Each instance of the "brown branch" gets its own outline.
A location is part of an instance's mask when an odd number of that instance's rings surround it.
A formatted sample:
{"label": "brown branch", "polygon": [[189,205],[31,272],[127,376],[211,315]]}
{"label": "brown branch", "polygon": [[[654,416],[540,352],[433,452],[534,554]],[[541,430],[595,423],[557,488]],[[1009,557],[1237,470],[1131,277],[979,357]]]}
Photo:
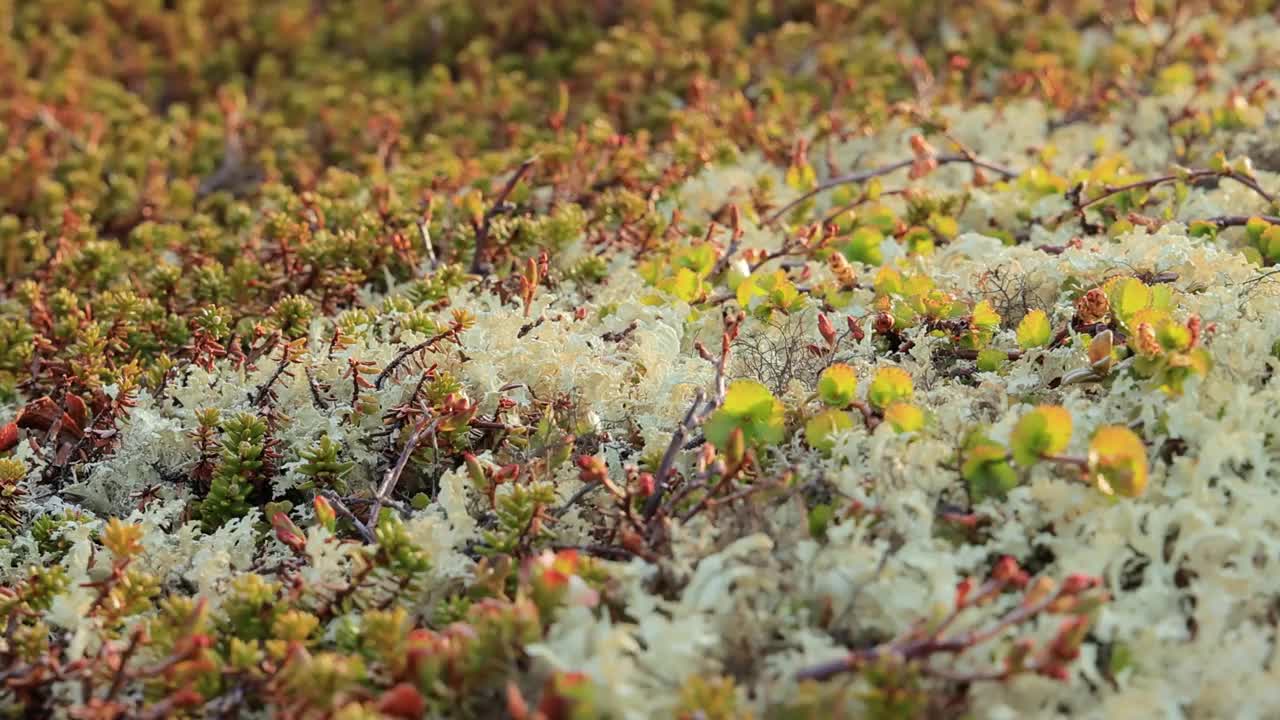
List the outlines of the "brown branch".
{"label": "brown branch", "polygon": [[[1245,186],[1269,203],[1275,203],[1275,197],[1262,188],[1255,180],[1230,169],[1220,171],[1216,170],[1195,170],[1178,174],[1169,174],[1117,186],[1104,185],[1102,194],[1082,203],[1078,200],[1079,185],[1072,191],[1076,196],[1076,202],[1070,212],[1083,217],[1085,209],[1102,202],[1118,194],[1132,190],[1142,189],[1147,190],[1166,183],[1180,181],[1191,183],[1211,178],[1231,179]],[[1055,217],[1054,222],[1060,222],[1065,219],[1065,214]]]}
{"label": "brown branch", "polygon": [[687,436],[702,420],[700,409],[704,404],[705,392],[700,388],[684,418],[675,431],[662,459],[655,477],[655,489],[648,499],[644,508],[644,519],[647,521],[653,518],[662,504],[663,496],[667,488],[667,477],[671,474],[675,460],[681,449]]}
{"label": "brown branch", "polygon": [[1208,218],[1202,221],[1216,226],[1220,229],[1231,227],[1238,227],[1247,225],[1253,217],[1257,217],[1270,224],[1280,224],[1280,216],[1266,215],[1249,216],[1243,215],[1228,215],[1226,216],[1217,216]]}
{"label": "brown branch", "polygon": [[[762,221],[761,226],[769,226],[804,202],[822,193],[839,186],[863,182],[911,167],[915,161],[908,159],[889,164],[881,167],[830,178],[811,190],[784,205]],[[960,153],[959,155],[940,155],[936,157],[938,166],[957,163],[964,163],[996,173],[1008,179],[1018,177],[1019,173]]]}
{"label": "brown branch", "polygon": [[[920,625],[905,635],[869,648],[851,651],[847,655],[806,668],[796,674],[796,680],[825,681],[837,675],[864,667],[883,657],[894,657],[906,662],[920,662],[921,671],[927,674],[938,669],[922,661],[939,654],[957,654],[984,644],[1009,628],[1027,621],[1044,611],[1063,598],[1081,593],[1063,584],[1038,602],[1020,605],[986,628],[970,630],[950,638],[941,638],[941,633],[955,617],[950,617],[942,625],[920,637]],[[996,671],[988,674],[995,679],[1008,678],[1008,672]],[[1023,671],[1035,671],[1035,665],[1024,667]],[[939,676],[945,679],[949,671],[944,671]],[[973,677],[987,677],[986,672]],[[957,609],[963,609],[971,605],[965,604]],[[1004,587],[1002,582],[995,590]]]}
{"label": "brown branch", "polygon": [[484,215],[476,230],[476,235],[474,252],[470,270],[472,274],[487,275],[489,268],[484,258],[488,249],[487,245],[492,221],[502,209],[506,201],[524,175],[531,169],[538,158],[534,157],[526,160],[518,167]]}
{"label": "brown branch", "polygon": [[381,509],[397,484],[410,458],[423,438],[434,433],[438,419],[429,424],[421,423],[415,428],[407,439],[394,466],[388,470],[380,487],[375,495],[369,515],[368,526],[376,527]]}
{"label": "brown branch", "polygon": [[143,640],[145,633],[144,628],[138,627],[131,633],[128,645],[121,654],[113,679],[105,698],[106,702],[111,702],[119,694],[128,678],[127,665]]}
{"label": "brown branch", "polygon": [[381,389],[386,379],[402,364],[410,357],[430,347],[439,342],[452,336],[457,332],[457,328],[453,327],[446,331],[402,351],[379,373],[374,382],[375,389]]}
{"label": "brown branch", "polygon": [[323,397],[309,365],[304,367],[304,371],[312,397],[313,403],[318,410],[324,411],[328,410],[328,404]]}
{"label": "brown branch", "polygon": [[343,517],[352,523],[366,544],[370,544],[375,543],[376,539],[373,533],[350,509],[334,492],[322,491],[321,496],[325,498],[335,510],[337,514]]}

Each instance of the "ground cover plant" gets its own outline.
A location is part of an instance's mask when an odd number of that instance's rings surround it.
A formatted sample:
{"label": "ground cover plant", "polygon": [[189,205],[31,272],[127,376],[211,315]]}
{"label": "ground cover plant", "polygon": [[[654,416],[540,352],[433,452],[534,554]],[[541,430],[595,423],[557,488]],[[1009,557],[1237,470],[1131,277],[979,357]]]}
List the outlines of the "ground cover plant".
{"label": "ground cover plant", "polygon": [[0,527],[0,710],[11,717],[600,718],[1269,717],[1279,712],[1280,534],[1280,275],[1280,19],[1267,1],[1231,0],[922,3],[905,0],[520,0],[505,2],[0,1]]}

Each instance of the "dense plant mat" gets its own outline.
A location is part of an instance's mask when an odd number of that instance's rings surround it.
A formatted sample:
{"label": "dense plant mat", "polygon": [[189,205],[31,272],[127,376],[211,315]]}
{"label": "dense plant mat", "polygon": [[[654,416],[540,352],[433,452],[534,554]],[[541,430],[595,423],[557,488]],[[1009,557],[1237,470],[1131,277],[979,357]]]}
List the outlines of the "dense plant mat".
{"label": "dense plant mat", "polygon": [[901,0],[530,0],[471,2],[0,0],[0,504],[0,709],[20,717],[617,718],[1268,717],[1280,712],[1276,631],[1280,578],[1280,276],[1280,25],[1268,2],[1180,0],[930,3]]}

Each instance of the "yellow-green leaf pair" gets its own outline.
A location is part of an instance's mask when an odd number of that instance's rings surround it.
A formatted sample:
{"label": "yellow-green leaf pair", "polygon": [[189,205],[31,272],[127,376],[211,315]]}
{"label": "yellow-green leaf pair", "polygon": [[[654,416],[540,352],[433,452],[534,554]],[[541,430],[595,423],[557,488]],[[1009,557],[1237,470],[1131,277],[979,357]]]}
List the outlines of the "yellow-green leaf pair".
{"label": "yellow-green leaf pair", "polygon": [[756,446],[777,444],[785,438],[785,408],[764,385],[752,380],[736,380],[728,387],[724,403],[708,420],[703,428],[707,441],[719,448],[725,448],[733,431],[740,428],[747,443]]}

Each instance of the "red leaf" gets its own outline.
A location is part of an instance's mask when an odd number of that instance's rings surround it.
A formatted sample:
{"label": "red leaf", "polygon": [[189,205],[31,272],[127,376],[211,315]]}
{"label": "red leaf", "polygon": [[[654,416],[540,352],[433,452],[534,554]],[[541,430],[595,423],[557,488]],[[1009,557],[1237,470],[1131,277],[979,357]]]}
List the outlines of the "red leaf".
{"label": "red leaf", "polygon": [[426,709],[425,701],[419,691],[412,685],[408,683],[401,683],[386,691],[378,701],[377,710],[384,714],[408,720],[414,720],[423,716]]}
{"label": "red leaf", "polygon": [[70,414],[64,412],[61,417],[61,424],[59,432],[60,435],[64,433],[72,436],[76,439],[80,439],[84,437],[84,432],[82,428]]}
{"label": "red leaf", "polygon": [[20,412],[16,421],[17,426],[24,429],[30,429],[48,431],[63,413],[49,396],[44,396],[27,404]]}
{"label": "red leaf", "polygon": [[68,394],[65,399],[66,411],[76,428],[82,430],[88,425],[88,412],[85,403],[78,395],[72,394]]}
{"label": "red leaf", "polygon": [[18,427],[16,423],[12,422],[0,427],[0,452],[5,452],[15,447],[19,441]]}

